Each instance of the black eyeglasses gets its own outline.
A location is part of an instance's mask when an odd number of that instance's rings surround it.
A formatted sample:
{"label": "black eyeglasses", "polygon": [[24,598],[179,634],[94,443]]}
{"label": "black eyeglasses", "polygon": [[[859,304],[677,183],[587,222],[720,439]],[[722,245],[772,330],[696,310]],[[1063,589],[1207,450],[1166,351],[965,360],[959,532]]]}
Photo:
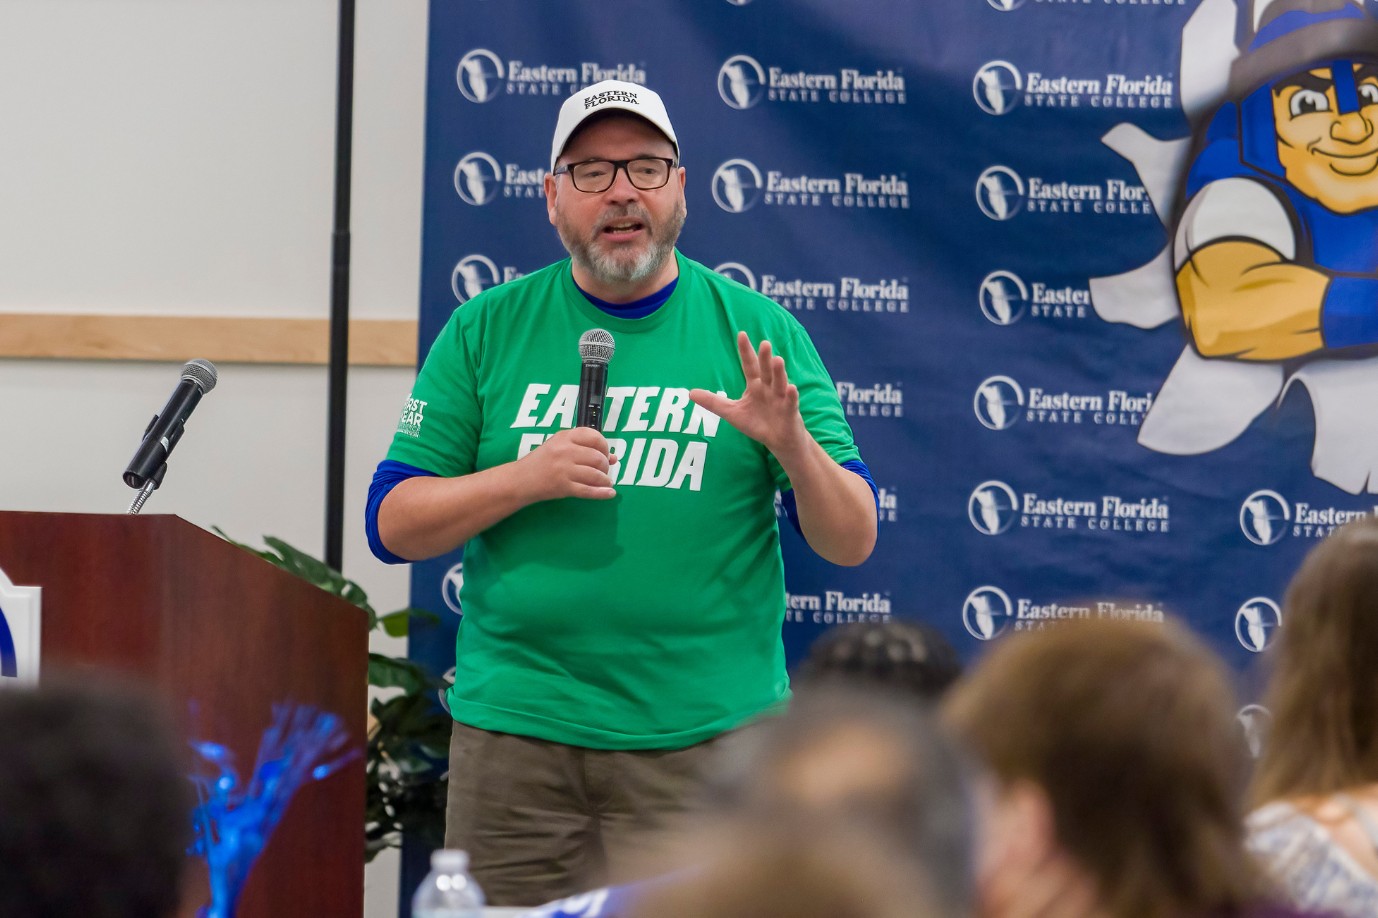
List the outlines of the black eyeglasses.
{"label": "black eyeglasses", "polygon": [[593,160],[560,166],[553,170],[553,174],[568,173],[576,189],[586,193],[601,193],[610,188],[614,182],[619,169],[623,170],[634,187],[640,190],[654,190],[665,186],[675,165],[674,159],[659,157],[644,157],[630,160]]}

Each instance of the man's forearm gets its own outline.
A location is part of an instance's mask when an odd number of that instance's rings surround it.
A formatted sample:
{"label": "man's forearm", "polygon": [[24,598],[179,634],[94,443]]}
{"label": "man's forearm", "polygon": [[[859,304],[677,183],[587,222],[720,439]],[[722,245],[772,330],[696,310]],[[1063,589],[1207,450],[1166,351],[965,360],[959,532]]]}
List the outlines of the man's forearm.
{"label": "man's forearm", "polygon": [[810,437],[797,456],[777,457],[789,478],[794,492],[800,528],[810,547],[824,559],[839,565],[854,566],[862,563],[871,555],[877,536],[877,518],[874,496],[868,483],[859,475],[837,463]]}
{"label": "man's forearm", "polygon": [[378,510],[378,536],[387,550],[404,559],[422,560],[452,551],[486,529],[531,504],[564,497],[604,500],[617,496],[610,479],[608,445],[601,433],[589,427],[561,430],[525,456],[504,464],[454,478],[422,476],[401,481],[384,499]]}
{"label": "man's forearm", "polygon": [[384,499],[378,511],[379,536],[390,552],[409,560],[425,560],[458,548],[474,536],[533,502],[527,491],[517,461],[455,478],[420,476],[400,482]]}

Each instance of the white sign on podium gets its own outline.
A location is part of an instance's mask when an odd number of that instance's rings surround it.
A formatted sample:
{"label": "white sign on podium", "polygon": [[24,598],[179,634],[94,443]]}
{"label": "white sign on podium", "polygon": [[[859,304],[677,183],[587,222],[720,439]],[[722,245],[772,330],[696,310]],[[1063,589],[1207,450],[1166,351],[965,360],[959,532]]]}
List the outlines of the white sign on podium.
{"label": "white sign on podium", "polygon": [[0,688],[21,685],[36,685],[39,675],[41,624],[40,587],[16,587],[4,572],[0,569]]}

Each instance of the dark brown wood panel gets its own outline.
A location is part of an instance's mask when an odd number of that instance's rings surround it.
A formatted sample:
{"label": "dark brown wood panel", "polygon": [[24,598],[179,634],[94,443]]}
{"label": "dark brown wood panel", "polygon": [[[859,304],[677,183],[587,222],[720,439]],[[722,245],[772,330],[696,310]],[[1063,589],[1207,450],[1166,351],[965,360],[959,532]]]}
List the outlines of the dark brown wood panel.
{"label": "dark brown wood panel", "polygon": [[[339,715],[361,755],[366,731],[367,632],[364,612],[176,517],[0,512],[0,566],[16,584],[42,586],[42,665],[45,670],[89,666],[135,674],[157,686],[187,717],[188,735],[221,743],[235,751],[244,780],[249,779],[262,734],[271,722],[275,704],[305,704]],[[362,916],[364,772],[362,756],[336,774],[300,789],[249,877],[239,911],[240,918],[281,918],[289,915]]]}

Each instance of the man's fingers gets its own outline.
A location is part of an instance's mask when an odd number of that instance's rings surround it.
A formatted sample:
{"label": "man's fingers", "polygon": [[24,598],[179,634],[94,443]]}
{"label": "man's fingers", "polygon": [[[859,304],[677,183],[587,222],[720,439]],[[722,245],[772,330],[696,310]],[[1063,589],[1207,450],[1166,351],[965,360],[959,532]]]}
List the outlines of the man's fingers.
{"label": "man's fingers", "polygon": [[760,344],[757,355],[761,381],[769,387],[773,387],[776,369],[772,355],[772,344],[767,340],[763,339]]}
{"label": "man's fingers", "polygon": [[565,476],[561,469],[587,469],[606,478],[611,467],[617,460],[609,451],[607,440],[600,432],[591,428],[580,427],[559,431],[530,455],[535,456],[539,455],[548,475],[558,479]]}
{"label": "man's fingers", "polygon": [[571,428],[567,438],[573,443],[586,447],[597,449],[605,453],[607,452],[607,441],[601,432],[590,427],[580,427]]}
{"label": "man's fingers", "polygon": [[599,468],[592,466],[576,466],[568,473],[568,480],[575,485],[591,487],[607,487],[611,485],[611,476],[607,468]]}
{"label": "man's fingers", "polygon": [[597,470],[606,474],[610,467],[609,455],[594,448],[583,448],[572,457],[580,465]]}
{"label": "man's fingers", "polygon": [[[571,438],[551,455],[559,463],[579,468],[586,467],[606,473],[610,465],[610,458],[606,448],[601,445],[605,442],[599,433],[595,441],[584,438]],[[590,429],[586,429],[589,433],[597,434]]]}
{"label": "man's fingers", "polygon": [[776,356],[770,360],[771,374],[770,378],[773,391],[781,395],[785,394],[788,384],[787,374],[783,358]]}
{"label": "man's fingers", "polygon": [[695,388],[690,390],[689,397],[692,402],[715,414],[721,415],[724,410],[729,407],[732,401],[724,396],[708,390]]}
{"label": "man's fingers", "polygon": [[744,374],[749,384],[754,379],[759,378],[759,361],[756,353],[746,332],[740,331],[737,337],[737,341],[740,360]]}

